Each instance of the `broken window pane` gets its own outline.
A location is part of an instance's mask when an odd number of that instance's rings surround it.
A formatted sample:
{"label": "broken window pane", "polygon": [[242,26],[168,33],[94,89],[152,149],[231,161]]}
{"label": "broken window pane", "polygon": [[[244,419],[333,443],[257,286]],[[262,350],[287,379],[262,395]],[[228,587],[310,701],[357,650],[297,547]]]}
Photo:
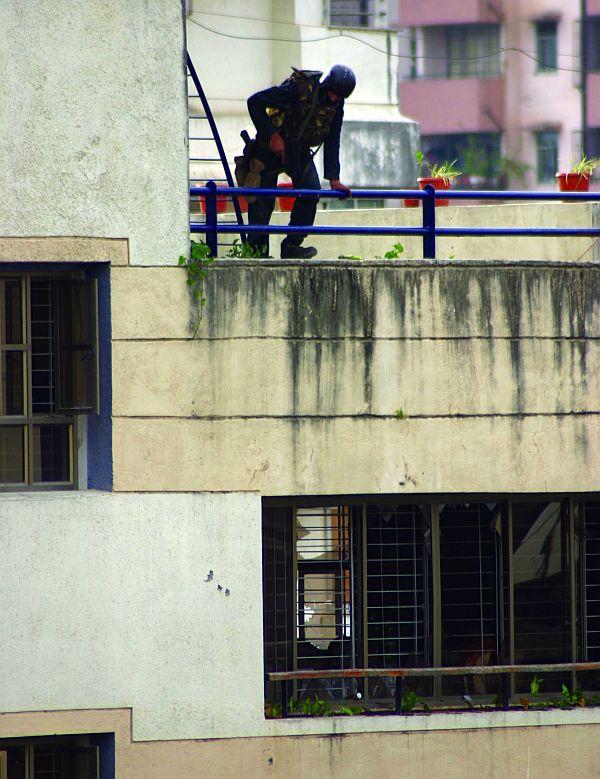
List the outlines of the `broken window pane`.
{"label": "broken window pane", "polygon": [[[497,563],[496,559],[497,539],[496,526],[499,521],[500,509],[495,503],[472,503],[468,504],[445,504],[440,510],[441,638],[441,658],[443,666],[489,666],[497,663],[498,636],[497,621]],[[444,694],[497,694],[498,676],[465,676],[443,678],[442,687]]]}
{"label": "broken window pane", "polygon": [[[566,541],[566,525],[561,503],[523,503],[513,502],[513,549],[514,659],[516,664],[569,662],[571,658],[571,619],[570,615]],[[559,690],[562,683],[569,683],[568,675],[546,675],[544,691]],[[515,678],[517,692],[528,692],[532,675],[518,674]]]}

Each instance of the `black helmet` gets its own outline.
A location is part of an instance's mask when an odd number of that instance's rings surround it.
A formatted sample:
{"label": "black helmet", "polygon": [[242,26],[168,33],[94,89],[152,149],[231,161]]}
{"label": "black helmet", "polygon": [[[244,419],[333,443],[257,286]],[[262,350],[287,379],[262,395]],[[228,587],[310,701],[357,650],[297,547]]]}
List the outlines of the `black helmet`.
{"label": "black helmet", "polygon": [[337,64],[332,67],[323,84],[326,88],[343,98],[348,98],[352,93],[356,84],[356,78],[354,73],[348,66]]}

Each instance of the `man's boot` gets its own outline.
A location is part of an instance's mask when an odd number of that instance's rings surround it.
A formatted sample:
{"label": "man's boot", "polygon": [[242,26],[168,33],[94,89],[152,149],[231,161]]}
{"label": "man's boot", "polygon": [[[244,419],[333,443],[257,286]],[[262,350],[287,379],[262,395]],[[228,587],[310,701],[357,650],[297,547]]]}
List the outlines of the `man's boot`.
{"label": "man's boot", "polygon": [[281,259],[310,259],[316,256],[318,250],[314,247],[291,243],[288,239],[283,239],[281,246],[281,254],[280,252]]}

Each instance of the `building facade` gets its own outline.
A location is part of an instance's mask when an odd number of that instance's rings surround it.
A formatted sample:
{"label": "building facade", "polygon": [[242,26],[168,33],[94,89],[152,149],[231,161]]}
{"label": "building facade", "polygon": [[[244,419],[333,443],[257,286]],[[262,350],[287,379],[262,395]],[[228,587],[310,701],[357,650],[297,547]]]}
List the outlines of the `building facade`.
{"label": "building facade", "polygon": [[506,186],[544,189],[552,185],[556,171],[566,171],[585,154],[590,158],[600,155],[596,53],[600,47],[600,6],[593,0],[558,2],[551,0],[501,0],[492,3],[476,2],[436,3],[398,0],[396,23],[400,26],[399,97],[402,111],[420,121],[423,151],[433,161],[457,159],[468,177],[462,184]]}
{"label": "building facade", "polygon": [[[184,11],[179,0],[108,0],[101,4],[66,3],[65,14],[37,2],[0,10],[4,88],[14,108],[14,125],[0,127],[6,189],[0,205],[0,552],[3,640],[0,644],[0,775],[12,779],[134,779],[330,775],[435,776],[595,775],[598,758],[599,707],[522,707],[532,681],[515,677],[510,711],[495,708],[492,673],[473,688],[465,678],[406,690],[443,711],[391,713],[392,691],[386,667],[598,660],[599,448],[599,275],[593,252],[575,255],[563,241],[533,260],[528,248],[492,258],[339,260],[340,247],[329,245],[332,258],[307,262],[220,260],[202,281],[206,306],[197,307],[178,257],[189,258],[188,162]],[[282,693],[266,675],[279,670],[359,668],[368,663],[382,671],[367,687],[345,682],[295,687],[294,700],[324,700],[328,716],[277,716]],[[592,702],[598,678],[569,674],[544,681],[549,697],[579,685]],[[572,205],[556,216],[585,225],[598,219],[595,208]],[[375,710],[343,715],[342,705]]]}

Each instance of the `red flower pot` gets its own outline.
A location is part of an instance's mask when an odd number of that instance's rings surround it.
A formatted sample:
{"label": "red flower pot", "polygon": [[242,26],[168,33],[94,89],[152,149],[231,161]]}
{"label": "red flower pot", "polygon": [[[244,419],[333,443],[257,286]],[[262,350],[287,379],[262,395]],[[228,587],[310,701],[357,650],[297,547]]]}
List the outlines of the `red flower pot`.
{"label": "red flower pot", "polygon": [[556,178],[558,179],[559,191],[564,192],[585,192],[589,190],[589,186],[590,176],[586,174],[579,174],[570,172],[572,173],[557,173]]}
{"label": "red flower pot", "polygon": [[[225,213],[227,210],[227,204],[229,197],[225,195],[221,195],[217,194],[217,213]],[[206,196],[199,196],[201,213],[204,214],[206,213]]]}
{"label": "red flower pot", "polygon": [[403,200],[404,206],[404,207],[409,208],[413,208],[418,207],[421,201],[418,199],[411,198],[407,198]]}
{"label": "red flower pot", "polygon": [[[292,211],[296,198],[292,197],[279,196],[277,199],[280,211],[284,211],[288,212]],[[292,189],[294,185],[290,182],[280,182],[277,186],[282,189]]]}
{"label": "red flower pot", "polygon": [[[420,189],[424,190],[425,186],[429,184],[435,188],[435,190],[447,190],[451,188],[451,179],[440,177],[422,177],[417,179]],[[442,199],[436,198],[435,203],[436,206],[449,206],[449,199]]]}

